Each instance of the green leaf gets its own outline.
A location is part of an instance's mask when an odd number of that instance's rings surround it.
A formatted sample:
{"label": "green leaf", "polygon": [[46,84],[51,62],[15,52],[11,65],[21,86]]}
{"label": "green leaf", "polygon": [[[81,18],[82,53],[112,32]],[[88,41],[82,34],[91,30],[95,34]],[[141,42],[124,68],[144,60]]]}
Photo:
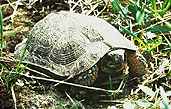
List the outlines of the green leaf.
{"label": "green leaf", "polygon": [[125,18],[126,16],[126,12],[128,11],[124,10],[124,9],[121,4],[119,0],[112,0],[112,8],[114,12],[121,12],[121,16],[122,14]]}
{"label": "green leaf", "polygon": [[[3,49],[7,47],[7,45],[6,41],[0,41],[1,44],[0,49]],[[2,52],[1,51],[1,53],[2,53]]]}
{"label": "green leaf", "polygon": [[120,6],[120,4],[118,0],[112,0],[112,8],[114,12],[119,12],[120,10],[119,4]]}
{"label": "green leaf", "polygon": [[138,10],[138,6],[134,4],[130,4],[128,7],[128,9],[133,15],[135,19],[137,11]]}
{"label": "green leaf", "polygon": [[144,50],[147,51],[151,51],[158,47],[158,46],[162,44],[163,40],[162,36],[159,36],[154,39],[148,40],[145,42],[145,45]]}
{"label": "green leaf", "polygon": [[0,8],[0,56],[2,56],[2,52],[4,45],[5,41],[4,43],[3,36],[3,19],[1,7]]}
{"label": "green leaf", "polygon": [[136,14],[136,22],[140,25],[142,25],[144,21],[144,18],[145,14],[144,10],[138,10]]}
{"label": "green leaf", "polygon": [[164,0],[164,2],[161,8],[160,15],[163,16],[168,10],[169,12],[169,10],[171,6],[171,0]]}
{"label": "green leaf", "polygon": [[163,26],[159,25],[154,26],[147,30],[153,33],[157,33],[166,32],[170,32],[171,30],[171,28],[169,24],[165,24],[167,25],[161,25]]}
{"label": "green leaf", "polygon": [[156,4],[156,0],[151,0],[151,7],[155,12],[157,9]]}
{"label": "green leaf", "polygon": [[152,89],[146,86],[142,85],[138,85],[139,88],[147,95],[151,96],[151,97],[155,96],[155,92],[153,91],[152,90]]}

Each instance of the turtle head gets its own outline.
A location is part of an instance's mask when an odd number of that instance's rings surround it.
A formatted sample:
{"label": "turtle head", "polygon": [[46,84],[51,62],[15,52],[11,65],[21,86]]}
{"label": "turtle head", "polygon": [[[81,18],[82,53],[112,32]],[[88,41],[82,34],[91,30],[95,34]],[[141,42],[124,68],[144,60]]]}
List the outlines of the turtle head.
{"label": "turtle head", "polygon": [[111,51],[104,56],[100,62],[100,68],[102,72],[107,73],[112,73],[117,72],[123,69],[123,66],[125,62],[124,59],[124,52],[126,51],[122,50],[119,50],[121,49],[117,50]]}

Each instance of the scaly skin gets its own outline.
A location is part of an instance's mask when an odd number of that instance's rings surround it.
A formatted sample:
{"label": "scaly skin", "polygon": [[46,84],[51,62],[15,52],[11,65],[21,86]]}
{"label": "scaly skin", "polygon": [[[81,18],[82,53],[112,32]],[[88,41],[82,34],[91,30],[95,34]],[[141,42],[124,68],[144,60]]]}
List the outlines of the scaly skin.
{"label": "scaly skin", "polygon": [[145,63],[145,62],[144,58],[143,58],[136,53],[137,52],[131,51],[126,51],[125,55],[126,55],[127,62],[129,69],[129,79],[130,77],[128,84],[129,88],[133,88],[134,89],[139,84],[142,79],[143,75],[148,73],[147,66]]}

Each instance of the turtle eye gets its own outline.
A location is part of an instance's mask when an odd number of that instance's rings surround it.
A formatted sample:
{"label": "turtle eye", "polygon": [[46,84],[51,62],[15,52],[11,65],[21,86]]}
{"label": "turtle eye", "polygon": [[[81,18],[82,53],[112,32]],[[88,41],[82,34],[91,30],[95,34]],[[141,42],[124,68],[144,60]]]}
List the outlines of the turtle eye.
{"label": "turtle eye", "polygon": [[114,54],[109,57],[111,57],[111,61],[114,62],[111,64],[117,64],[125,62],[124,61],[124,57],[122,55],[116,54]]}

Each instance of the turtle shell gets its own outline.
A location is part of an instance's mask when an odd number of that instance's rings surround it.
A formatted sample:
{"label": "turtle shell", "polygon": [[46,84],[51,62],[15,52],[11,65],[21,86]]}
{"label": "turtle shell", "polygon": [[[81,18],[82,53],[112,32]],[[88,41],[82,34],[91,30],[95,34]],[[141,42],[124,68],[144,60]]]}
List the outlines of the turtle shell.
{"label": "turtle shell", "polygon": [[28,52],[27,59],[29,61],[51,69],[55,71],[57,75],[63,76],[76,75],[89,69],[94,65],[109,51],[114,48],[120,48],[134,50],[138,48],[127,39],[123,37],[121,33],[111,25],[105,21],[97,17],[84,15],[70,12],[61,11],[57,13],[52,13],[48,15],[43,19],[36,23],[32,30],[30,31],[28,39],[26,48]]}

